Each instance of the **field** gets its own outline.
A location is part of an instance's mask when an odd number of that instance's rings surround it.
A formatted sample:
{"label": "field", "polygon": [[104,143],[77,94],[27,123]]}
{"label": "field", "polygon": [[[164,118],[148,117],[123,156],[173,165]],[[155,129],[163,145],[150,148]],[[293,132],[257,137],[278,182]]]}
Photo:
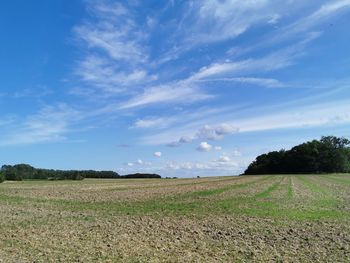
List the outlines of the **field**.
{"label": "field", "polygon": [[62,181],[38,181],[6,182],[0,185],[0,262],[350,262],[350,175],[299,175],[267,176],[222,177],[194,179],[146,179]]}

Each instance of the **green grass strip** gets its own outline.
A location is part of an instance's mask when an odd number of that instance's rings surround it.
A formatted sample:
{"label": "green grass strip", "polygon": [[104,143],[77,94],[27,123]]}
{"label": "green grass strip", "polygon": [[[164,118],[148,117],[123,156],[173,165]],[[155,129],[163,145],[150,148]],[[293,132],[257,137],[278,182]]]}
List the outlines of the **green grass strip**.
{"label": "green grass strip", "polygon": [[265,198],[269,197],[272,192],[276,190],[277,190],[277,189],[281,183],[283,179],[283,178],[282,176],[281,180],[280,180],[269,187],[265,190],[259,193],[254,196],[256,198]]}
{"label": "green grass strip", "polygon": [[287,193],[287,197],[288,199],[292,199],[294,195],[293,188],[292,176],[289,176],[289,180]]}
{"label": "green grass strip", "polygon": [[264,181],[269,179],[273,176],[262,176],[262,178],[259,178],[255,180],[245,183],[229,185],[224,187],[213,189],[204,190],[196,191],[186,194],[187,196],[194,197],[203,197],[216,195],[221,194],[225,192],[230,190],[237,189],[245,188],[252,185],[262,181]]}
{"label": "green grass strip", "polygon": [[328,195],[329,193],[326,189],[313,182],[308,178],[306,178],[313,175],[296,175],[295,177],[305,186],[311,190],[312,192],[319,193],[323,194]]}
{"label": "green grass strip", "polygon": [[[350,185],[350,180],[346,180],[349,179],[349,177],[347,176],[342,178],[336,177],[329,175],[323,175],[322,178],[329,181],[334,181],[332,182],[348,185]],[[346,177],[347,179],[345,179]]]}

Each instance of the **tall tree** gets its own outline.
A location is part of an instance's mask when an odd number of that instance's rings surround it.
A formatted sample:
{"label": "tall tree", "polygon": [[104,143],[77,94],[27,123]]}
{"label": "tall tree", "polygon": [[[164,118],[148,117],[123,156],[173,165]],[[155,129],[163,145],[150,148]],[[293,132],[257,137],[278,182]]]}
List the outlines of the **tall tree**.
{"label": "tall tree", "polygon": [[349,139],[331,136],[321,137],[321,140],[315,140],[298,145],[287,151],[282,150],[278,152],[272,152],[258,156],[248,167],[245,172],[245,174],[273,174],[280,173],[284,174],[297,173],[341,173],[350,172],[350,149],[348,146],[350,143]]}

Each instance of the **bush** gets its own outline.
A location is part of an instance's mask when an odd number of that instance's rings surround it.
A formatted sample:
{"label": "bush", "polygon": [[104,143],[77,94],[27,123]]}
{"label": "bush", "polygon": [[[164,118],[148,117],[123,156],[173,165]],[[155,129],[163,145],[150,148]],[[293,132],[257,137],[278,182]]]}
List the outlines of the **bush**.
{"label": "bush", "polygon": [[5,180],[5,176],[1,171],[0,173],[0,183],[4,182]]}
{"label": "bush", "polygon": [[6,181],[7,180],[19,181],[23,180],[23,175],[21,169],[17,169],[17,167],[8,165],[3,165],[1,169],[1,172],[4,176]]}
{"label": "bush", "polygon": [[260,155],[250,164],[245,172],[246,175],[259,174],[268,174],[319,173],[345,173],[350,172],[350,148],[347,146],[350,145],[350,141],[345,138],[339,138],[332,136],[328,136],[326,137],[322,137],[321,140],[315,140],[298,145],[287,151],[283,150]]}
{"label": "bush", "polygon": [[6,180],[14,180],[16,181],[32,179],[39,179],[43,180],[47,179],[52,180],[82,180],[85,178],[119,178],[120,176],[119,174],[113,171],[104,171],[82,170],[65,170],[43,169],[38,169],[31,166],[27,164],[18,164],[13,166],[9,165],[3,165],[1,170]]}
{"label": "bush", "polygon": [[125,179],[129,179],[142,178],[147,179],[145,178],[152,179],[157,179],[161,178],[161,176],[157,174],[140,173],[136,173],[134,174],[130,174],[122,176],[119,178]]}

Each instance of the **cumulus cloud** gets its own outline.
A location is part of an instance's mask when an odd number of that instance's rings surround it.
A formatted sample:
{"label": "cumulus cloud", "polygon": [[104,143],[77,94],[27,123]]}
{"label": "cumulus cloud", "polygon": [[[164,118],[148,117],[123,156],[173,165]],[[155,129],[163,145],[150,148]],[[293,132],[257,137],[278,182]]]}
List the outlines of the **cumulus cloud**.
{"label": "cumulus cloud", "polygon": [[171,117],[157,117],[151,116],[153,117],[147,117],[138,119],[132,124],[131,128],[144,129],[161,129],[166,128],[175,123],[179,121],[177,116]]}
{"label": "cumulus cloud", "polygon": [[183,136],[177,141],[171,142],[166,145],[169,147],[177,147],[182,145],[180,144],[184,144],[192,142],[195,138],[192,138],[188,136]]}
{"label": "cumulus cloud", "polygon": [[223,139],[224,135],[231,134],[235,133],[239,131],[239,129],[229,124],[223,123],[216,127],[212,127],[208,125],[206,125],[199,130],[196,135],[196,138],[200,139],[215,140]]}
{"label": "cumulus cloud", "polygon": [[190,143],[193,139],[191,137],[187,136],[182,136],[179,140],[180,143]]}
{"label": "cumulus cloud", "polygon": [[173,142],[171,142],[165,145],[172,148],[174,148],[180,146],[180,143],[177,141]]}
{"label": "cumulus cloud", "polygon": [[178,173],[187,174],[186,172],[193,176],[194,174],[205,175],[209,173],[218,175],[221,174],[230,174],[239,173],[242,168],[239,164],[231,160],[229,160],[224,156],[221,161],[220,159],[206,162],[180,162],[172,161],[168,162],[165,166],[160,169],[162,170],[171,171],[175,171]]}
{"label": "cumulus cloud", "polygon": [[219,157],[218,161],[221,162],[225,162],[226,163],[231,161],[230,157],[223,155]]}
{"label": "cumulus cloud", "polygon": [[[167,144],[168,147],[177,147],[181,145],[182,144],[189,143],[195,140],[218,140],[223,139],[225,135],[233,134],[238,132],[240,130],[239,129],[230,124],[224,123],[221,124],[216,126],[205,125],[195,133],[195,135],[191,137],[189,136],[184,136],[180,137],[180,139]],[[217,150],[221,150],[221,146],[217,146],[218,147],[213,149]]]}
{"label": "cumulus cloud", "polygon": [[201,142],[196,149],[199,151],[203,152],[207,152],[211,150],[212,149],[212,145],[211,145],[206,142]]}
{"label": "cumulus cloud", "polygon": [[157,151],[156,153],[155,151],[153,155],[156,157],[161,157],[162,156],[162,152]]}
{"label": "cumulus cloud", "polygon": [[164,121],[164,119],[163,118],[160,118],[156,119],[140,119],[136,121],[132,127],[137,128],[151,128],[163,125]]}
{"label": "cumulus cloud", "polygon": [[236,157],[238,157],[242,155],[240,151],[236,150],[234,150],[232,155]]}
{"label": "cumulus cloud", "polygon": [[221,151],[222,149],[222,147],[220,146],[216,146],[213,148],[217,151]]}
{"label": "cumulus cloud", "polygon": [[146,167],[150,167],[148,166],[152,165],[152,163],[145,161],[144,161],[140,159],[135,160],[137,161],[132,162],[128,162],[124,165],[131,167],[139,168]]}

